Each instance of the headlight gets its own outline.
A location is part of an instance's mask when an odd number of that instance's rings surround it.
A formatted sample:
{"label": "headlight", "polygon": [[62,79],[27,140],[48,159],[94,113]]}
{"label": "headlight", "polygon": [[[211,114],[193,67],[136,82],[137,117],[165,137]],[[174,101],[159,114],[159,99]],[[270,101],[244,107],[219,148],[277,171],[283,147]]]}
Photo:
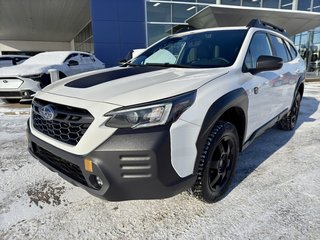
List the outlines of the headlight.
{"label": "headlight", "polygon": [[193,103],[195,98],[196,93],[195,91],[190,93],[185,94],[175,97],[155,102],[153,104],[136,107],[122,108],[115,110],[104,115],[110,118],[105,125],[109,127],[118,128],[134,128],[132,129],[163,125],[167,123],[176,121],[184,111],[188,109]]}
{"label": "headlight", "polygon": [[41,74],[27,75],[21,76],[21,77],[33,79],[37,79],[42,77],[43,76],[42,72]]}

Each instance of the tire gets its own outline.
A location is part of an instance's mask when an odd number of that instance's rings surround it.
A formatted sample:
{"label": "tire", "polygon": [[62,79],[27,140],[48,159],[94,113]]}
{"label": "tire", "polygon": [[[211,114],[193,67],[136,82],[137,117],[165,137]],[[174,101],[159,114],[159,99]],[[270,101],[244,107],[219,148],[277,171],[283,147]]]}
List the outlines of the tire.
{"label": "tire", "polygon": [[239,153],[239,139],[237,131],[234,125],[228,122],[222,121],[218,121],[212,130],[204,146],[199,165],[197,179],[195,184],[192,189],[195,196],[206,202],[211,203],[221,200],[229,187],[233,177]]}
{"label": "tire", "polygon": [[296,125],[299,113],[301,100],[301,95],[298,91],[297,93],[289,113],[284,116],[279,122],[278,120],[277,126],[279,129],[289,131],[294,129]]}

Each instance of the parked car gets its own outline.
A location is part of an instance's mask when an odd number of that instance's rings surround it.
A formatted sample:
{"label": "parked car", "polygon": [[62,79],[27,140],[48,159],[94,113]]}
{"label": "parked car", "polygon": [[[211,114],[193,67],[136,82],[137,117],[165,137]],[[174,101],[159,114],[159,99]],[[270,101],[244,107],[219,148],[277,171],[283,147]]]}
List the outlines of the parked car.
{"label": "parked car", "polygon": [[[306,65],[283,29],[259,20],[252,20],[247,26],[206,29],[175,34],[160,41],[126,64],[118,67],[102,70],[56,82],[36,94],[32,104],[32,112],[28,125],[28,147],[31,154],[47,167],[75,185],[83,188],[95,195],[114,201],[134,199],[148,199],[169,197],[187,189],[191,188],[196,196],[207,202],[219,201],[227,191],[234,174],[239,152],[244,150],[253,140],[268,128],[276,124],[282,130],[292,130],[296,126],[301,100],[303,95]],[[273,78],[281,83],[276,85],[272,85]]]}
{"label": "parked car", "polygon": [[0,55],[0,68],[5,67],[16,65],[23,63],[24,61],[30,57],[31,56],[19,55]]}
{"label": "parked car", "polygon": [[38,91],[51,83],[53,81],[50,77],[49,70],[57,70],[60,79],[80,73],[104,68],[106,66],[93,55],[88,53],[75,51],[53,51],[51,52],[46,52],[40,53],[28,59],[21,64],[16,66],[6,67],[0,69],[0,99],[11,100],[31,99],[34,93]]}

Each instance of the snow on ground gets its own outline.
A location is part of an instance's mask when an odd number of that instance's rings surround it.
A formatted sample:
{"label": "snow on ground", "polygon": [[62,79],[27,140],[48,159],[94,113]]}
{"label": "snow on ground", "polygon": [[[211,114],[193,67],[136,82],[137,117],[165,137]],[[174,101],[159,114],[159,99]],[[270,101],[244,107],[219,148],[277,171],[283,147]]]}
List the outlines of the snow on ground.
{"label": "snow on ground", "polygon": [[291,132],[280,131],[275,128],[269,130],[241,154],[235,178],[231,190],[223,200],[215,204],[206,204],[193,197],[188,191],[168,199],[160,200],[113,202],[104,201],[90,195],[83,190],[75,187],[66,182],[39,163],[28,154],[25,132],[29,109],[27,105],[19,106],[0,103],[0,239],[320,239],[320,155],[319,151],[320,141],[320,84],[310,83],[306,87],[297,129]]}

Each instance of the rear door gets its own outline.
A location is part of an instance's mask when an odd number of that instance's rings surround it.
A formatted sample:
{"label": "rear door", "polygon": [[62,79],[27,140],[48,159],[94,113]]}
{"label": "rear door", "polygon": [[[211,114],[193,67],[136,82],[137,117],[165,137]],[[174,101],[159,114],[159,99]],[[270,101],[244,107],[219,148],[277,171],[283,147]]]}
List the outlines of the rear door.
{"label": "rear door", "polygon": [[298,70],[299,60],[296,53],[294,56],[292,51],[290,54],[290,44],[280,37],[275,35],[269,34],[270,39],[272,43],[273,49],[273,55],[279,57],[283,59],[283,66],[278,72],[280,76],[279,79],[278,84],[281,89],[281,95],[278,97],[281,102],[281,108],[282,110],[290,108],[292,101],[294,96],[293,96],[296,84],[299,79],[302,73]]}

